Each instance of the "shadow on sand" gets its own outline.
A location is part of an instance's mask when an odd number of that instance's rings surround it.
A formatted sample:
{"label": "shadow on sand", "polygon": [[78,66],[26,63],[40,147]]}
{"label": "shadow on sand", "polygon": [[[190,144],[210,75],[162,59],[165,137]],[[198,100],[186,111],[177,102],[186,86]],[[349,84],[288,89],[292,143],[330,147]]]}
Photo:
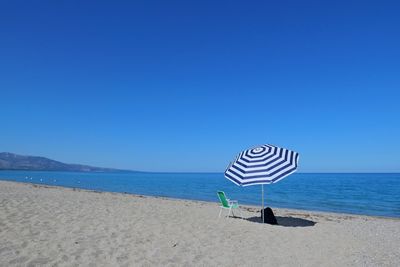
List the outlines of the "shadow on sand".
{"label": "shadow on sand", "polygon": [[[276,216],[277,222],[278,222],[278,226],[293,227],[306,227],[313,226],[317,223],[316,222],[309,220],[301,218],[292,217],[288,216]],[[260,217],[251,217],[249,218],[244,218],[244,219],[252,222],[261,223],[262,221]]]}

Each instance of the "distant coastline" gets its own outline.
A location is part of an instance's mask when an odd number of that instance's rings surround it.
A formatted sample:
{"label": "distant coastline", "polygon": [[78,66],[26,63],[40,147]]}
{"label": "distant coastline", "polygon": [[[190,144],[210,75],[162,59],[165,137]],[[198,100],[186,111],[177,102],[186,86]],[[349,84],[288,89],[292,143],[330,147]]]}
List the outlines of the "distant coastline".
{"label": "distant coastline", "polygon": [[105,173],[112,172],[139,172],[134,170],[123,170],[119,169],[111,168],[98,167],[80,164],[71,164],[65,163],[47,158],[38,156],[34,156],[20,155],[8,152],[2,152],[0,155],[0,170],[9,170],[32,171],[54,171],[77,172],[92,172]]}

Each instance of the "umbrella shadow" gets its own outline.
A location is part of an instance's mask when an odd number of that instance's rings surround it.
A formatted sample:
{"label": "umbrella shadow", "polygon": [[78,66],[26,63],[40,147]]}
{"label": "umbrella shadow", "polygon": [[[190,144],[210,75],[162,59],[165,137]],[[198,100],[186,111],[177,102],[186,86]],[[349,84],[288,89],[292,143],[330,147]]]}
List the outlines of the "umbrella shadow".
{"label": "umbrella shadow", "polygon": [[[296,217],[286,216],[275,216],[277,220],[278,224],[277,223],[278,226],[291,227],[308,227],[313,226],[317,223],[314,221]],[[261,217],[257,216],[258,217],[254,216],[255,217],[243,218],[251,222],[262,223]]]}

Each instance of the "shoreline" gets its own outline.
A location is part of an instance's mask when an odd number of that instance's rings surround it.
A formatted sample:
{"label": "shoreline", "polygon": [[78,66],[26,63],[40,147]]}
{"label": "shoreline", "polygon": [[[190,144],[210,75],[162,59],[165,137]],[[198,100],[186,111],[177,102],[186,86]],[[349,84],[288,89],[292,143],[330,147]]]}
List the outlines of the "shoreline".
{"label": "shoreline", "polygon": [[400,257],[400,220],[365,216],[317,212],[306,212],[288,209],[274,209],[278,225],[261,224],[257,206],[245,206],[241,208],[243,216],[235,212],[236,216],[226,217],[227,211],[218,219],[219,204],[202,201],[187,200],[98,191],[6,181],[0,181],[0,266],[398,266]]}
{"label": "shoreline", "polygon": [[[152,198],[168,200],[185,201],[197,202],[204,203],[214,203],[219,205],[219,201],[209,201],[203,200],[187,199],[170,197],[162,196],[144,195],[125,192],[102,191],[96,190],[87,189],[76,187],[68,187],[55,185],[51,185],[35,183],[14,181],[4,180],[0,180],[0,183],[4,182],[9,183],[15,183],[19,184],[30,185],[34,187],[40,187],[52,189],[67,189],[67,190],[97,193],[105,193],[121,195],[130,195],[134,197],[147,198]],[[359,217],[363,217],[381,219],[395,220],[400,221],[400,217],[381,216],[375,215],[358,214],[350,213],[339,212],[329,211],[311,210],[290,208],[271,207],[274,211],[277,210],[294,213],[303,214],[305,213],[323,216],[338,216]],[[248,204],[240,204],[240,199],[239,201],[240,206],[245,208],[250,209],[255,212],[260,210],[260,206]]]}

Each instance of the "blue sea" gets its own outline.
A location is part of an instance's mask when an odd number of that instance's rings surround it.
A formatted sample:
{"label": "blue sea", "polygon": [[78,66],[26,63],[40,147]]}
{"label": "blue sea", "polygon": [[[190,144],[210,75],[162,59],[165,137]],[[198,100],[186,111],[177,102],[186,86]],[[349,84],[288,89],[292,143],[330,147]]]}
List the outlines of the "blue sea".
{"label": "blue sea", "polygon": [[[269,185],[264,185],[266,205],[274,207],[334,212],[393,217],[400,217],[400,174],[357,173],[296,173],[275,184]],[[237,199],[241,204],[261,205],[261,185],[240,187],[225,179],[223,173],[146,173],[142,172],[132,173],[90,173],[68,172],[18,171],[0,171],[0,180],[23,182],[101,191],[120,192],[144,195],[218,202],[216,190],[223,190],[232,199]]]}

